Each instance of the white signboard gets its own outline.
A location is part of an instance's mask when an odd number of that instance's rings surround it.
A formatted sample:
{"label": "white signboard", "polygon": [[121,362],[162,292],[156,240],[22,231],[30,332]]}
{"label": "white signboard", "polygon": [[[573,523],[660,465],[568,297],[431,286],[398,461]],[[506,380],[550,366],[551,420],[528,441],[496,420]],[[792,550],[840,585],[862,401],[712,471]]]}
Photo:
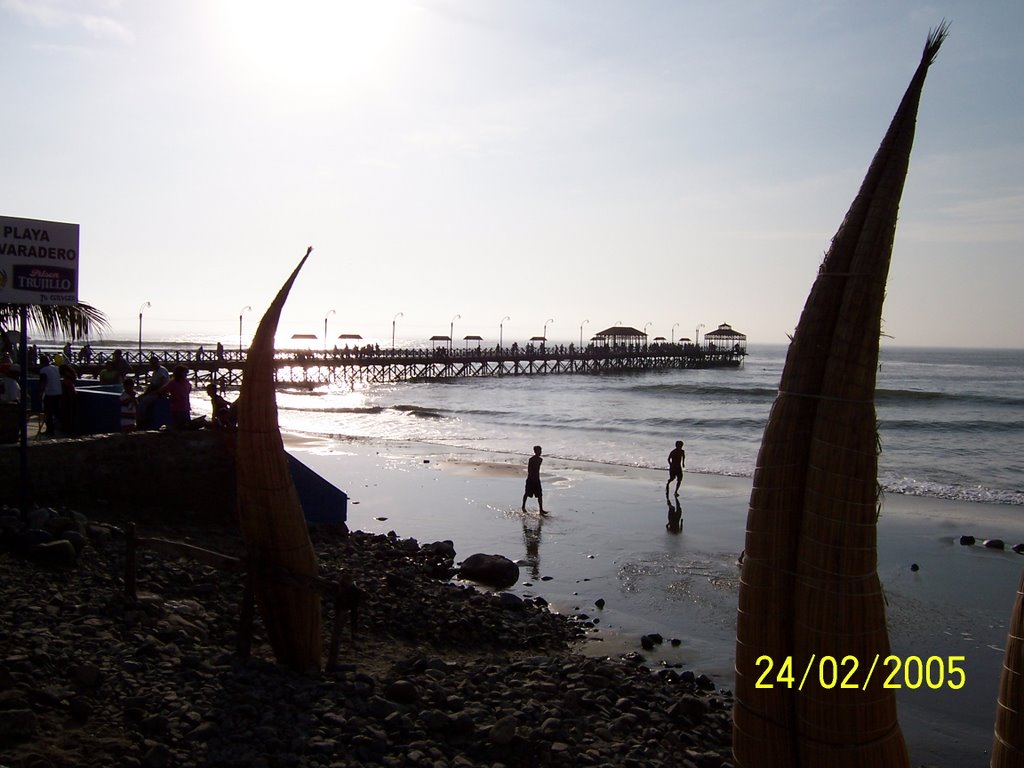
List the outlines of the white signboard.
{"label": "white signboard", "polygon": [[0,303],[29,304],[74,304],[78,302],[79,225],[0,216]]}

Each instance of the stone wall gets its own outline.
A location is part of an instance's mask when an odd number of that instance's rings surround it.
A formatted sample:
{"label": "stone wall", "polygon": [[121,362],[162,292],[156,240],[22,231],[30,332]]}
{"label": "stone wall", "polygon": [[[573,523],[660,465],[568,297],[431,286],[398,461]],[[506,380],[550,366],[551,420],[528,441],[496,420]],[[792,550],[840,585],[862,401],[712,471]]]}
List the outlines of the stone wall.
{"label": "stone wall", "polygon": [[[28,453],[30,499],[39,505],[54,506],[64,505],[83,512],[128,514],[135,518],[171,515],[187,519],[235,520],[235,491],[234,434],[225,431],[205,429],[193,431],[171,431],[100,435],[71,439],[31,440]],[[18,445],[0,445],[0,502],[18,504],[21,471]]]}

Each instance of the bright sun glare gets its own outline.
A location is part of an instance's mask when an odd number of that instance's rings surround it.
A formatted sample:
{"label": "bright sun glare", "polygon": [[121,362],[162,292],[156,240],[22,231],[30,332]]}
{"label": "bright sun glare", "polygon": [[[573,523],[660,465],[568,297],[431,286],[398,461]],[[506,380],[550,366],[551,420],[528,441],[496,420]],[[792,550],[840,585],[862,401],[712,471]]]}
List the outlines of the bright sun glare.
{"label": "bright sun glare", "polygon": [[381,85],[392,75],[401,46],[401,37],[411,5],[394,0],[223,0],[217,5],[222,33],[223,52],[251,85],[300,92],[328,87],[347,92]]}

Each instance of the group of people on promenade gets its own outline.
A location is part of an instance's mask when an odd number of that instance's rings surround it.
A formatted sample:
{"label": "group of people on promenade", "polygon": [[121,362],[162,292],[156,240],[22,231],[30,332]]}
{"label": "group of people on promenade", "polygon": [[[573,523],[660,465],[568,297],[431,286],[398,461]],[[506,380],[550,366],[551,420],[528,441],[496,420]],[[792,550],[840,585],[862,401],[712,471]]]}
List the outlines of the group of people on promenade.
{"label": "group of people on promenade", "polygon": [[[170,373],[156,354],[149,359],[149,380],[140,392],[136,387],[136,379],[129,364],[118,349],[105,364],[97,379],[100,385],[121,385],[119,426],[122,431],[134,431],[138,429],[157,429],[166,422],[171,429],[187,429],[191,424],[191,385],[187,366],[179,365]],[[78,372],[61,351],[52,354],[44,353],[39,356],[38,389],[41,416],[40,435],[70,437],[81,433],[79,407]],[[16,410],[20,411],[20,403],[23,395],[19,380],[21,371],[7,352],[0,356],[0,403],[11,410],[11,418],[3,420],[17,426]],[[156,402],[166,399],[169,403],[169,415],[157,413]],[[17,429],[12,429],[6,439],[16,439]]]}
{"label": "group of people on promenade", "polygon": [[[536,444],[533,448],[533,454],[527,462],[527,476],[521,508],[523,513],[527,512],[526,505],[528,498],[537,498],[540,516],[546,514],[543,504],[543,492],[540,475],[540,469],[543,461],[542,454],[542,446]],[[685,465],[685,453],[683,440],[677,440],[673,449],[669,452],[667,460],[668,464],[669,476],[665,489],[667,499],[673,481],[675,481],[675,497],[678,498]],[[675,508],[670,505],[670,517],[671,519],[673,510],[678,510],[678,502]],[[673,523],[670,519],[670,529]]]}

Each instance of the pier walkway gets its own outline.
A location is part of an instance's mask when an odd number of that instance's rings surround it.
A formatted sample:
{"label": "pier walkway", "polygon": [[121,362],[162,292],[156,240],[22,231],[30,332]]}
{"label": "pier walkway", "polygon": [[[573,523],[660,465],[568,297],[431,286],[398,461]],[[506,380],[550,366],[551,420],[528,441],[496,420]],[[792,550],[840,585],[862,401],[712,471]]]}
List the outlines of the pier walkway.
{"label": "pier walkway", "polygon": [[[745,347],[738,345],[728,349],[707,345],[654,343],[650,345],[589,346],[583,349],[562,346],[510,348],[426,349],[384,349],[369,347],[326,350],[281,350],[275,354],[275,378],[280,385],[311,386],[340,383],[350,385],[450,379],[470,377],[493,377],[547,374],[604,374],[631,371],[741,366],[746,353]],[[213,351],[179,348],[125,351],[125,357],[138,377],[146,377],[150,357],[155,354],[170,371],[178,364],[187,366],[194,384],[204,384],[214,380],[227,387],[239,386],[247,353],[243,350],[221,350]],[[111,352],[105,350],[96,350],[89,361],[73,361],[80,376],[98,376]]]}

